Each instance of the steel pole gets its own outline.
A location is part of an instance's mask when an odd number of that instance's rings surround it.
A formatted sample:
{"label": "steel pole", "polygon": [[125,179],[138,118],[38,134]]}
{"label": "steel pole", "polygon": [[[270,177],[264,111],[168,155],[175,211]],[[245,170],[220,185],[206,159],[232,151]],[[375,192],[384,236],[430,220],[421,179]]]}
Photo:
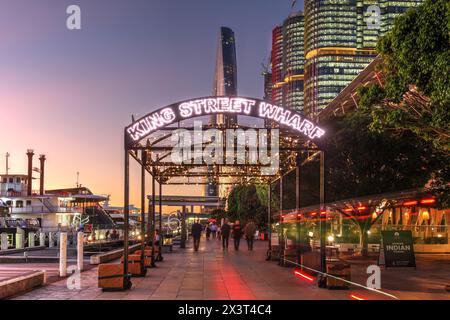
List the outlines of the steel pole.
{"label": "steel pole", "polygon": [[267,221],[268,227],[268,246],[267,259],[265,260],[271,260],[272,250],[272,224],[271,204],[271,184],[269,181],[268,188],[268,218],[268,223]]}
{"label": "steel pole", "polygon": [[140,231],[141,239],[141,269],[142,273],[144,272],[145,268],[145,195],[146,197],[145,190],[145,169],[147,157],[146,156],[146,151],[142,150],[141,158],[142,162],[141,169],[141,233]]}
{"label": "steel pole", "polygon": [[161,181],[159,183],[159,250],[158,261],[162,261],[163,260],[162,251],[163,238],[162,227],[162,217],[163,219],[162,210],[162,195],[163,185]]}
{"label": "steel pole", "polygon": [[320,224],[320,251],[321,271],[326,274],[326,249],[325,245],[326,237],[326,220],[327,216],[325,215],[323,220],[322,218],[322,214],[325,210],[325,154],[323,150],[320,153],[320,210],[319,214]]}
{"label": "steel pole", "polygon": [[154,168],[153,167],[152,174],[152,206],[151,204],[152,211],[151,234],[150,238],[152,250],[152,259],[151,264],[154,268],[156,266],[155,263],[155,233],[156,225],[155,221],[156,213],[155,215],[156,207],[156,179],[155,177],[156,173]]}
{"label": "steel pole", "polygon": [[301,165],[301,161],[300,154],[297,154],[296,159],[296,172],[295,170],[296,178],[295,182],[296,186],[296,201],[297,225],[297,245],[296,243],[297,251],[297,263],[301,264],[302,256],[301,258],[302,252],[302,247],[301,228],[302,226],[301,221],[301,217],[300,215],[299,217],[301,204],[300,199],[300,177],[301,171],[300,167]]}
{"label": "steel pole", "polygon": [[283,175],[281,175],[279,181],[280,188],[279,189],[279,212],[281,219],[280,218],[281,224],[280,222],[281,232],[281,239],[279,240],[280,246],[279,264],[283,266],[284,266],[284,252],[285,244],[284,240],[283,219],[282,217],[283,213]]}
{"label": "steel pole", "polygon": [[124,255],[123,253],[124,261],[124,284],[123,289],[129,289],[131,286],[130,278],[128,272],[128,262],[129,228],[129,155],[128,150],[129,149],[125,148],[124,174]]}

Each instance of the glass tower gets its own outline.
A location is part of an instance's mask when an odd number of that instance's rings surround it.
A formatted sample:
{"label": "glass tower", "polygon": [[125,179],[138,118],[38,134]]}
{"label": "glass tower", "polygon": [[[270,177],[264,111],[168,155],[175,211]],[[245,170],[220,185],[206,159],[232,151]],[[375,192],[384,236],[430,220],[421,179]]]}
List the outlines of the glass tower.
{"label": "glass tower", "polygon": [[[233,96],[237,95],[237,67],[236,56],[235,33],[229,28],[225,27],[221,27],[219,36],[214,84],[213,95],[218,96]],[[219,124],[237,124],[237,117],[228,115],[217,115],[214,120]]]}
{"label": "glass tower", "polygon": [[278,26],[273,29],[272,36],[272,55],[271,59],[272,69],[272,90],[271,97],[274,104],[282,106],[283,100],[283,87],[284,83],[283,76],[283,28],[280,26]]}
{"label": "glass tower", "polygon": [[304,65],[305,61],[304,54],[304,16],[301,11],[292,15],[284,21],[283,25],[275,27],[272,34],[272,100],[275,104],[300,111],[303,111],[304,79]]}
{"label": "glass tower", "polygon": [[[237,96],[237,73],[236,50],[236,44],[235,35],[232,29],[225,27],[221,27],[219,35],[214,82],[213,89],[213,96]],[[209,166],[208,171],[209,175],[207,180],[206,191],[205,189],[206,196],[219,196],[219,189],[217,184],[212,177],[216,168]],[[230,126],[237,124],[237,116],[221,114],[213,116],[211,117],[212,124]]]}
{"label": "glass tower", "polygon": [[390,29],[393,24],[395,17],[404,12],[409,8],[421,4],[424,0],[395,1],[389,0],[305,0],[305,86],[304,107],[305,113],[312,118],[329,104],[376,56],[375,46],[378,38]]}
{"label": "glass tower", "polygon": [[284,83],[283,88],[283,107],[290,108],[299,111],[303,111],[304,93],[304,67],[305,63],[304,50],[304,16],[302,12],[299,12],[286,19],[283,25],[283,79]]}

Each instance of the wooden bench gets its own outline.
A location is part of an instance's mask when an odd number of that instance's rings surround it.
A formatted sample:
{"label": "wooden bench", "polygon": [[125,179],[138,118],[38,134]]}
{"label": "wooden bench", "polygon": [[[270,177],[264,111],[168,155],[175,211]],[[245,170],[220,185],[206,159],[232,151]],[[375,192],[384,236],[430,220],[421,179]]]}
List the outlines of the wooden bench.
{"label": "wooden bench", "polygon": [[98,268],[98,287],[105,291],[120,291],[127,290],[131,288],[132,284],[128,275],[124,275],[124,268],[123,264],[115,264],[109,263],[111,264],[100,264]]}
{"label": "wooden bench", "polygon": [[[142,269],[141,255],[133,254],[128,256],[128,271],[132,276],[137,277],[145,277],[147,270],[144,265],[144,269],[143,267]],[[122,266],[124,262],[124,258],[122,256],[121,261]],[[145,264],[145,258],[144,260],[144,264]]]}

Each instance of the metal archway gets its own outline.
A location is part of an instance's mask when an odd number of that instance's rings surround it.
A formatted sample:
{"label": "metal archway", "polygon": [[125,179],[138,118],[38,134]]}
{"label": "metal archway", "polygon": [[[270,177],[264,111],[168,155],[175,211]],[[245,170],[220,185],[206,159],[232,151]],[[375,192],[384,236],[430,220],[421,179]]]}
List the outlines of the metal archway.
{"label": "metal archway", "polygon": [[[252,98],[231,96],[233,97],[202,97],[178,102],[152,112],[133,122],[124,129],[124,232],[124,282],[130,282],[128,271],[128,256],[129,200],[130,178],[129,172],[130,156],[141,166],[141,233],[145,235],[145,173],[150,173],[152,177],[152,195],[148,210],[147,235],[154,252],[155,216],[156,200],[155,193],[157,181],[159,183],[160,199],[163,184],[208,184],[212,178],[220,184],[225,184],[223,179],[228,178],[233,180],[232,184],[243,183],[254,183],[269,184],[291,170],[298,168],[303,160],[301,155],[306,154],[306,160],[320,153],[323,159],[323,152],[320,147],[320,139],[325,135],[325,131],[313,122],[294,110],[277,106],[267,101]],[[188,121],[223,114],[262,119],[264,123],[257,128],[266,134],[270,141],[277,140],[279,147],[276,154],[279,160],[279,166],[274,174],[262,174],[265,166],[260,163],[238,163],[237,161],[209,164],[202,160],[191,163],[175,163],[170,157],[174,147],[173,135],[181,130],[194,134],[197,127]],[[203,131],[213,129],[226,136],[229,130],[251,130],[255,127],[236,124],[219,124],[210,122],[198,128]],[[145,237],[141,236],[142,253],[145,247]],[[261,149],[261,140],[257,139],[257,149]],[[201,147],[207,147],[210,142],[205,144],[202,139]],[[194,143],[190,146],[194,148],[199,145]],[[321,186],[323,186],[323,177],[321,173]],[[162,206],[160,202],[160,215]]]}

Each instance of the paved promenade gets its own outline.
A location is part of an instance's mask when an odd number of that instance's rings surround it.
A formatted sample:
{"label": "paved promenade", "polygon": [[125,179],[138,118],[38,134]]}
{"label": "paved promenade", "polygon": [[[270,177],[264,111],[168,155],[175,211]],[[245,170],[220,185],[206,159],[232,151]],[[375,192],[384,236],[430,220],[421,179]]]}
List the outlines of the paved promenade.
{"label": "paved promenade", "polygon": [[146,278],[132,278],[133,288],[125,292],[103,292],[97,288],[97,268],[82,273],[81,290],[67,290],[66,280],[59,281],[25,294],[14,299],[30,299],[34,300],[61,299],[89,300],[120,299],[168,300],[237,299],[349,299],[350,291],[334,291],[320,289],[315,285],[295,277],[292,273],[292,269],[279,267],[275,262],[269,262],[265,261],[266,242],[256,242],[255,251],[249,253],[244,242],[240,251],[236,252],[231,247],[227,253],[223,251],[216,240],[207,241],[203,239],[199,252],[194,252],[191,247],[185,250],[176,248],[172,254],[166,254],[164,262],[159,263],[157,268],[149,269]]}
{"label": "paved promenade", "polygon": [[[103,292],[97,288],[97,268],[83,272],[81,276],[81,289],[68,290],[66,280],[60,280],[15,298],[16,299],[47,300],[71,299],[78,300],[120,300],[124,299],[155,300],[201,300],[205,299],[234,300],[246,299],[271,300],[283,299],[294,300],[349,300],[351,294],[368,299],[392,299],[386,296],[354,286],[349,290],[335,290],[321,289],[315,284],[295,276],[292,268],[282,268],[275,261],[265,262],[265,252],[267,248],[267,242],[255,242],[255,251],[248,252],[244,241],[241,246],[241,250],[237,252],[232,248],[224,252],[217,240],[206,241],[202,239],[200,251],[194,252],[190,241],[187,249],[175,248],[173,253],[165,254],[164,262],[157,263],[157,268],[148,269],[146,278],[132,278],[133,286],[131,290],[123,292]],[[449,279],[449,259],[436,256],[426,258],[419,258],[418,269],[411,268],[398,270],[390,269],[382,272],[382,288],[401,299],[450,299],[450,294],[442,290]],[[356,265],[352,266],[352,280],[362,284],[366,282],[365,262],[360,266]],[[47,266],[51,273],[57,271]]]}

